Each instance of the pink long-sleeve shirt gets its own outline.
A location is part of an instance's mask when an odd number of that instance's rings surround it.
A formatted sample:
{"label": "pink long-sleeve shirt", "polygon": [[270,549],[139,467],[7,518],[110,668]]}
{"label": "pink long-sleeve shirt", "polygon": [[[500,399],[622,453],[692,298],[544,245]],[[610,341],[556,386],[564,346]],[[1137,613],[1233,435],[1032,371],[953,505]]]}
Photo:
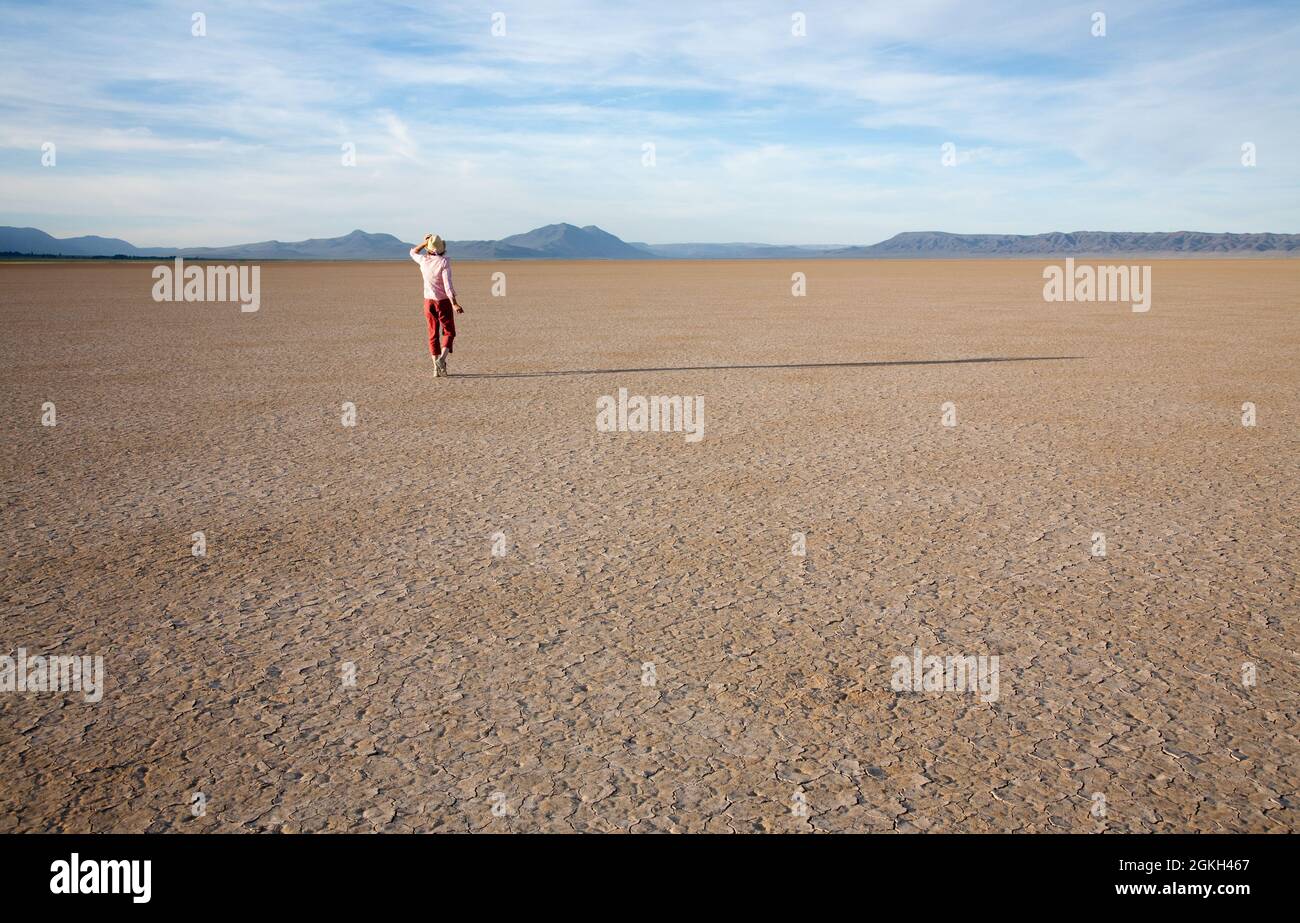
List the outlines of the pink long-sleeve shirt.
{"label": "pink long-sleeve shirt", "polygon": [[456,300],[456,295],[451,276],[450,263],[446,256],[430,253],[426,251],[418,252],[418,248],[411,248],[410,257],[419,265],[424,283],[424,298],[431,300]]}

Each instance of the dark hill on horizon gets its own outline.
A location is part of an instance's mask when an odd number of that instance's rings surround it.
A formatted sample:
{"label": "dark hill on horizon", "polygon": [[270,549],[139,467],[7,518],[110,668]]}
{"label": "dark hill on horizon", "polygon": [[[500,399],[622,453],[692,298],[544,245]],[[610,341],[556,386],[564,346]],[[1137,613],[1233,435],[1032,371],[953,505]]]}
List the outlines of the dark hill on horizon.
{"label": "dark hill on horizon", "polygon": [[1300,235],[1266,233],[1246,234],[1192,232],[1103,232],[1079,231],[1070,233],[1056,232],[1033,235],[957,234],[943,232],[904,232],[876,245],[827,250],[825,256],[838,258],[923,257],[985,257],[1053,255],[1162,254],[1244,255],[1254,253],[1297,254],[1300,249]]}
{"label": "dark hill on horizon", "polygon": [[[1055,232],[1031,235],[906,232],[870,246],[816,246],[751,243],[696,243],[662,244],[628,243],[594,225],[581,227],[561,222],[497,240],[447,241],[450,257],[472,260],[561,259],[637,260],[654,259],[828,259],[973,258],[1134,255],[1197,256],[1300,256],[1300,234],[1190,232]],[[266,260],[405,260],[412,245],[388,234],[355,230],[344,236],[288,242],[274,240],[212,247],[140,247],[121,239],[96,236],[56,238],[36,228],[0,227],[0,253],[6,256],[168,258],[177,256],[199,259]]]}

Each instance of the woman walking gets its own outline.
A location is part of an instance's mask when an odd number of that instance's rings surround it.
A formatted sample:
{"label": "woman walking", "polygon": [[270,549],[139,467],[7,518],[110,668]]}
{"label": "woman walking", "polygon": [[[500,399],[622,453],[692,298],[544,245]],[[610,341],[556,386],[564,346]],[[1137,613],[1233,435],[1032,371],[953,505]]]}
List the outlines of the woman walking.
{"label": "woman walking", "polygon": [[424,285],[424,311],[428,326],[430,352],[435,366],[435,377],[448,377],[447,359],[451,352],[455,334],[454,313],[464,313],[453,287],[449,260],[445,255],[445,243],[440,236],[429,234],[422,243],[411,249],[410,256],[420,267]]}

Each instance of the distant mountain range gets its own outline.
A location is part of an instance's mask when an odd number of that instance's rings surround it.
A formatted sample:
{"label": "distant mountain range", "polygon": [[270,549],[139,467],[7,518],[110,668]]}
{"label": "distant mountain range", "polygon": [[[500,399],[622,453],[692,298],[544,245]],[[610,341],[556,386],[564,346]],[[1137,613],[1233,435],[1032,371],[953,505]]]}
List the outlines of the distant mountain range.
{"label": "distant mountain range", "polygon": [[[1300,256],[1300,234],[1178,232],[1056,232],[1034,235],[956,234],[941,232],[906,232],[870,246],[807,246],[752,243],[696,243],[662,244],[629,243],[593,225],[582,227],[560,223],[497,240],[448,241],[448,255],[463,260],[566,259],[640,260],[653,259],[785,259],[960,258],[1129,255]],[[10,256],[168,258],[178,256],[197,259],[261,260],[405,260],[412,245],[390,235],[356,230],[344,236],[291,242],[269,241],[213,247],[138,247],[122,239],[88,236],[59,239],[35,228],[0,227],[0,255]]]}
{"label": "distant mountain range", "polygon": [[904,232],[878,244],[830,251],[827,255],[850,258],[998,257],[1003,256],[1139,254],[1258,255],[1300,255],[1300,234],[1254,233],[1242,234],[1180,231],[1170,232],[1104,232],[1080,231],[1071,233],[1055,232],[1033,235],[955,234],[940,232]]}
{"label": "distant mountain range", "polygon": [[50,256],[91,257],[171,257],[273,260],[374,260],[405,258],[411,246],[388,234],[371,234],[358,230],[342,237],[313,239],[295,242],[267,241],[216,247],[138,247],[122,239],[88,236],[59,239],[35,228],[0,227],[0,252]]}

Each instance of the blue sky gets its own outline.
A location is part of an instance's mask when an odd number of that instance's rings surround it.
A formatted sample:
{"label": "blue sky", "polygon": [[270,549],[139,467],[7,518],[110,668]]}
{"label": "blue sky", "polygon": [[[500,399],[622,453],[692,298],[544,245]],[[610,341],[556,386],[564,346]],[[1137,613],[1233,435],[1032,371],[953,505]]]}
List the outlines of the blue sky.
{"label": "blue sky", "polygon": [[[1024,233],[1064,230],[1300,231],[1300,6],[1293,2],[1028,3],[1024,2],[729,2],[239,3],[12,3],[0,1],[0,224],[33,225],[60,236],[97,233],[147,245],[196,245],[340,235],[358,227],[415,239],[432,230],[452,239],[495,238],[556,221],[598,225],[628,240],[868,244],[906,230]],[[206,15],[206,36],[191,35],[195,8]],[[1091,35],[1096,10],[1106,13],[1106,36]],[[45,142],[56,144],[56,166],[41,166]],[[1240,163],[1245,142],[1256,145],[1257,166]],[[793,13],[804,13],[807,35],[792,35]],[[343,166],[342,145],[355,144],[356,166]],[[493,13],[504,13],[505,35],[493,35]],[[942,163],[944,144],[954,145],[956,165]],[[654,145],[654,166],[642,162],[647,143]]]}

